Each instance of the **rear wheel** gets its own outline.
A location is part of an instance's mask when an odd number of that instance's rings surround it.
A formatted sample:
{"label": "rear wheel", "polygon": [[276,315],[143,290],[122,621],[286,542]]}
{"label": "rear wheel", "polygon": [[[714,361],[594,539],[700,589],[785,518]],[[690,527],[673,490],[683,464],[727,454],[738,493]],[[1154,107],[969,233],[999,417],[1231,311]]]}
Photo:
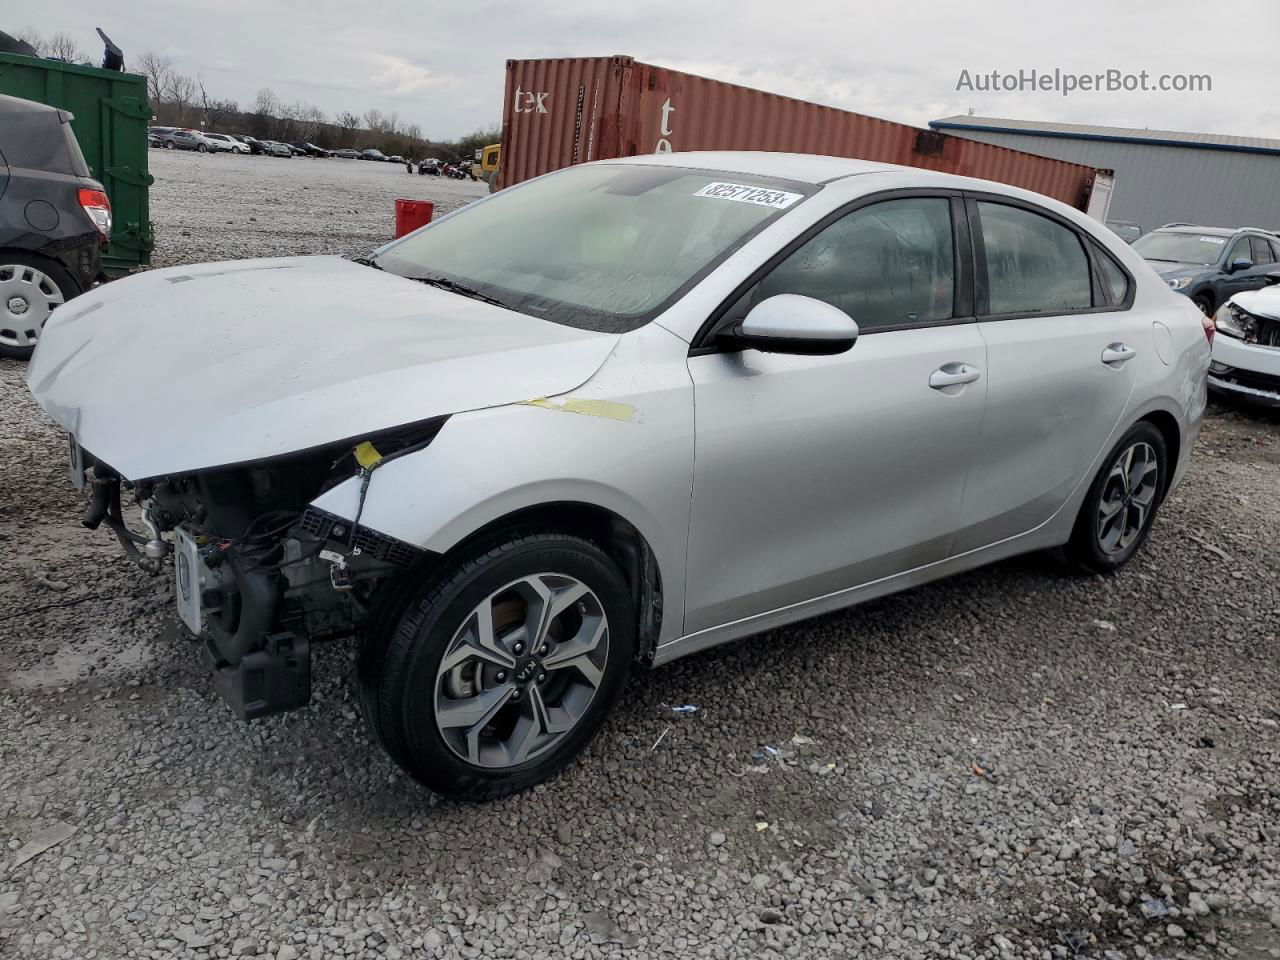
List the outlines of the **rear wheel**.
{"label": "rear wheel", "polygon": [[198,144],[196,148],[198,152],[207,152],[208,149],[206,145],[202,143],[203,144]]}
{"label": "rear wheel", "polygon": [[504,535],[438,572],[429,582],[390,601],[390,615],[379,618],[361,646],[359,672],[365,716],[394,760],[417,780],[438,793],[473,800],[490,799],[523,789],[553,776],[581,752],[599,730],[626,677],[634,650],[635,614],[625,580],[613,561],[595,544],[575,536],[546,532]]}
{"label": "rear wheel", "polygon": [[1148,535],[1167,485],[1167,450],[1162,434],[1153,424],[1144,421],[1133,426],[1112,449],[1086,495],[1066,552],[1071,560],[1088,571],[1104,574],[1114,572],[1130,560]]}
{"label": "rear wheel", "polygon": [[29,359],[46,321],[55,308],[81,292],[73,277],[56,262],[18,252],[0,252],[0,356],[24,360]]}

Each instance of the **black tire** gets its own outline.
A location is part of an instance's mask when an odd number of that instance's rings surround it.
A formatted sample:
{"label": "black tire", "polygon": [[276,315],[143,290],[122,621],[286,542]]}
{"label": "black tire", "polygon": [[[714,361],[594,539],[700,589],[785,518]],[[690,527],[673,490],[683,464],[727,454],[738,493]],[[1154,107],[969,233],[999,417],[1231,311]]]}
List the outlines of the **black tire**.
{"label": "black tire", "polygon": [[166,149],[170,149],[170,150],[174,149],[175,144],[171,141],[166,141],[163,145]]}
{"label": "black tire", "polygon": [[[427,576],[392,586],[370,620],[359,648],[357,670],[359,700],[368,722],[394,762],[423,785],[440,794],[473,801],[491,800],[530,787],[557,774],[588,745],[598,732],[625,682],[635,648],[635,611],[625,579],[612,560],[594,543],[576,536],[552,532],[511,532],[484,543]],[[600,682],[578,722],[542,753],[518,765],[497,768],[471,763],[449,747],[436,722],[435,705],[440,664],[455,636],[476,606],[511,582],[538,573],[570,576],[588,587],[598,599],[608,623],[608,648]]]}
{"label": "black tire", "polygon": [[1212,316],[1214,312],[1214,304],[1212,296],[1208,294],[1202,293],[1193,297],[1193,301],[1200,310],[1207,316]]}
{"label": "black tire", "polygon": [[201,143],[202,144],[198,144],[196,148],[197,152],[207,152],[208,148],[205,144]]}
{"label": "black tire", "polygon": [[[1141,421],[1128,430],[1110,450],[1084,499],[1065,553],[1070,562],[1088,572],[1107,575],[1119,570],[1136,554],[1150,532],[1169,481],[1168,453],[1165,441],[1160,431],[1151,422]],[[1122,457],[1137,444],[1145,444],[1153,451],[1156,468],[1154,495],[1149,508],[1145,510],[1135,537],[1123,547],[1116,543],[1110,550],[1103,543],[1100,517],[1105,493],[1109,503],[1115,503],[1112,475]],[[1128,518],[1131,514],[1127,502],[1123,508]]]}
{"label": "black tire", "polygon": [[[20,264],[35,268],[45,274],[57,287],[65,302],[82,293],[82,289],[71,274],[58,262],[40,256],[18,251],[8,252],[0,251],[0,265]],[[0,357],[22,360],[29,360],[34,350],[33,346],[23,347],[0,343]],[[0,329],[4,329],[7,324],[5,316],[0,314]]]}

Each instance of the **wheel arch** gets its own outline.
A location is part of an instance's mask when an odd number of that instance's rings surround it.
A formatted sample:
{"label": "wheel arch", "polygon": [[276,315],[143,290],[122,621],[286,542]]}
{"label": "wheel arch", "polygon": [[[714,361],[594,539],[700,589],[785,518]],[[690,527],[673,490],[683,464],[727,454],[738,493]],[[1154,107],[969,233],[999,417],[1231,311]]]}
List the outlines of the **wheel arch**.
{"label": "wheel arch", "polygon": [[1161,496],[1168,490],[1180,458],[1182,443],[1181,431],[1177,418],[1164,409],[1155,409],[1147,413],[1136,422],[1150,422],[1160,433],[1166,445],[1167,461]]}
{"label": "wheel arch", "polygon": [[579,536],[596,544],[618,565],[629,585],[637,616],[637,658],[646,665],[652,664],[663,622],[664,595],[662,575],[656,553],[642,531],[632,522],[609,508],[590,502],[571,500],[559,500],[523,506],[489,521],[459,540],[443,556],[443,561],[472,549],[478,544],[520,529],[550,530]]}

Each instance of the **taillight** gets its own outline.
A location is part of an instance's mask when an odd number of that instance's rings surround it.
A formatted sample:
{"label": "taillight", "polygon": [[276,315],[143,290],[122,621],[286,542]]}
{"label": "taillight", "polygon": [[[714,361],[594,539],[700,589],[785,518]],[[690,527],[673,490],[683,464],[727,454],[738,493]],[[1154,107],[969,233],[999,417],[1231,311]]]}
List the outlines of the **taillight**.
{"label": "taillight", "polygon": [[112,214],[109,200],[105,192],[99,190],[80,188],[78,192],[78,201],[87,214],[102,237],[104,242],[109,241],[112,227]]}
{"label": "taillight", "polygon": [[1217,330],[1216,329],[1214,319],[1210,314],[1202,314],[1202,323],[1206,337],[1211,347]]}

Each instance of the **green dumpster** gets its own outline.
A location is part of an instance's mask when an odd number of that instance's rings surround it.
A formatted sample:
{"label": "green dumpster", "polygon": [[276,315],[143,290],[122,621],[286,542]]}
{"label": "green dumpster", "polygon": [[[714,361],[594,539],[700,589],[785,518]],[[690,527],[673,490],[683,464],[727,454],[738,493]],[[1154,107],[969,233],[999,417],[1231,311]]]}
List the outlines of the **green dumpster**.
{"label": "green dumpster", "polygon": [[103,261],[107,274],[117,276],[149,262],[153,243],[147,192],[153,180],[148,170],[146,129],[151,117],[145,78],[139,75],[14,54],[0,53],[0,92],[65,109],[74,115],[72,127],[94,178],[102,182],[112,205],[113,225],[111,241]]}

